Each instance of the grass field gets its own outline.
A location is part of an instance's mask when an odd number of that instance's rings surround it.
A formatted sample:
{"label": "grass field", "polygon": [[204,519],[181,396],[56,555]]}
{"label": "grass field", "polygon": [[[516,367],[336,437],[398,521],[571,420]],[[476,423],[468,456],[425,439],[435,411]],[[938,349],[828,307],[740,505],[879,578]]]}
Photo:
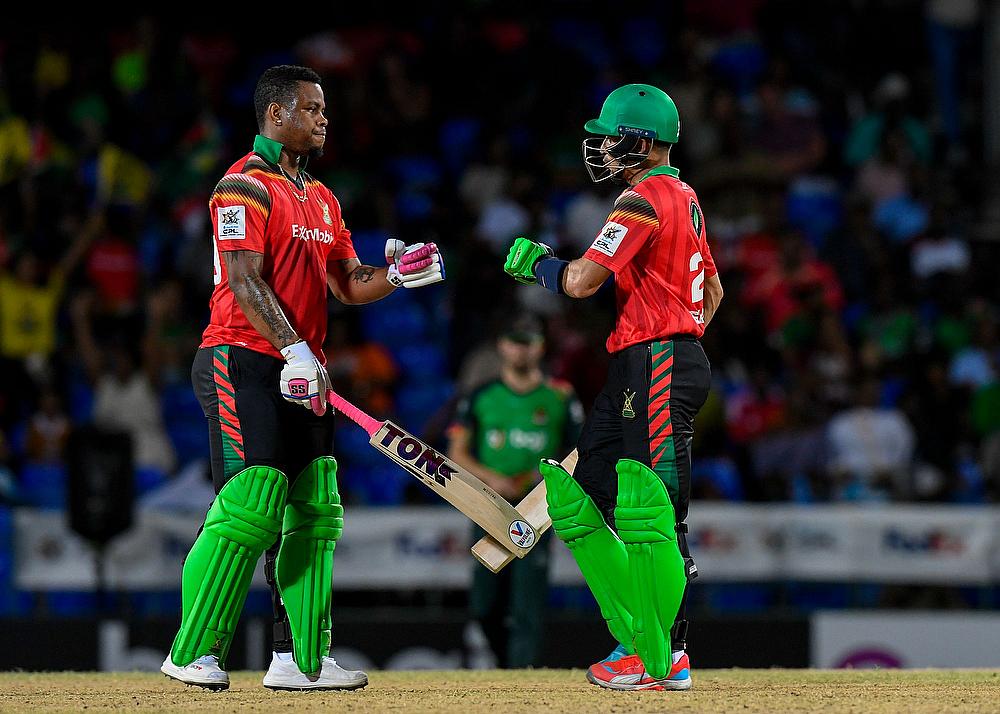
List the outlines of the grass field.
{"label": "grass field", "polygon": [[610,692],[587,684],[580,670],[530,670],[499,672],[374,672],[369,687],[355,692],[307,693],[269,692],[260,685],[262,673],[235,672],[230,691],[215,694],[178,684],[157,674],[63,673],[0,672],[0,712],[118,710],[180,712],[291,711],[356,712],[473,712],[486,711],[554,713],[561,712],[856,712],[1000,712],[1000,673],[968,670],[851,671],[779,670],[696,670],[694,688],[688,692]]}

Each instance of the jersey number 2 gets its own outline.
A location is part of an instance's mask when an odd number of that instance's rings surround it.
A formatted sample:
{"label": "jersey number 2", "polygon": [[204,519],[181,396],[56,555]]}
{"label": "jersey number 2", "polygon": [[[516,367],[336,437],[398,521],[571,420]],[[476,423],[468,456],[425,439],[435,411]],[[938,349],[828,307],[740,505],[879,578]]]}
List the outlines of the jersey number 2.
{"label": "jersey number 2", "polygon": [[[705,272],[703,267],[692,282],[691,289],[691,297],[693,305],[703,301],[704,295],[704,290]],[[700,252],[696,252],[691,256],[688,269],[692,272],[696,271],[703,262],[702,256]]]}

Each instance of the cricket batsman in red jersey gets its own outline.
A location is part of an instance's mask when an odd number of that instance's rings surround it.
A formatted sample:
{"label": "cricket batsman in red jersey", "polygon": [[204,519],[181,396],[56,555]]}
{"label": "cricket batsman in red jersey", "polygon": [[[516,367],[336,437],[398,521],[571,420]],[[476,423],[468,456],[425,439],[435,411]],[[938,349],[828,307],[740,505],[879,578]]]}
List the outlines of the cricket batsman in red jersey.
{"label": "cricket batsman in red jersey", "polygon": [[614,273],[617,297],[617,320],[606,346],[611,355],[608,380],[589,415],[578,444],[579,462],[572,476],[551,459],[540,462],[553,528],[571,550],[619,647],[588,670],[588,680],[602,687],[625,690],[678,690],[691,688],[684,609],[685,584],[697,574],[685,538],[691,474],[690,452],[694,418],[709,393],[711,370],[699,340],[724,295],[707,242],[702,212],[696,195],[669,163],[670,147],[680,138],[677,108],[667,94],[651,85],[631,84],[616,89],[607,98],[598,118],[587,122],[584,129],[599,136],[583,141],[584,165],[595,182],[613,179],[626,184],[605,224],[583,257],[569,262],[555,258],[548,246],[518,237],[510,250],[504,269],[521,283],[536,283],[556,293],[582,299],[591,295]]}
{"label": "cricket batsman in red jersey", "polygon": [[232,165],[214,189],[209,205],[213,229],[215,289],[211,298],[211,317],[192,367],[192,383],[208,421],[213,479],[217,495],[182,570],[182,623],[161,672],[184,683],[220,690],[230,686],[224,664],[257,561],[266,551],[265,572],[274,603],[274,654],[263,684],[272,689],[356,689],[369,683],[365,672],[343,670],[330,655],[333,552],[344,523],[336,479],[337,464],[332,456],[333,410],[326,407],[330,385],[322,349],[327,330],[327,289],[344,304],[361,304],[381,299],[398,287],[419,287],[444,280],[443,261],[434,244],[407,246],[397,239],[386,242],[387,267],[362,266],[356,255],[338,203],[331,191],[304,171],[308,157],[322,154],[328,123],[319,75],[308,68],[284,65],[266,70],[253,94],[259,132],[251,151]]}

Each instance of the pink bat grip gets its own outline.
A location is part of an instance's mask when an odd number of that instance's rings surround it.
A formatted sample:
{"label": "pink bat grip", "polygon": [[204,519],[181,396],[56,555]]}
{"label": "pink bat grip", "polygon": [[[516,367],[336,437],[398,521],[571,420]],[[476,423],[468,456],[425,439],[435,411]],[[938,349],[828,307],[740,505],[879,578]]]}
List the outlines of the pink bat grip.
{"label": "pink bat grip", "polygon": [[381,427],[383,423],[375,419],[352,404],[332,390],[329,390],[327,397],[330,404],[335,408],[357,424],[367,432],[372,437]]}

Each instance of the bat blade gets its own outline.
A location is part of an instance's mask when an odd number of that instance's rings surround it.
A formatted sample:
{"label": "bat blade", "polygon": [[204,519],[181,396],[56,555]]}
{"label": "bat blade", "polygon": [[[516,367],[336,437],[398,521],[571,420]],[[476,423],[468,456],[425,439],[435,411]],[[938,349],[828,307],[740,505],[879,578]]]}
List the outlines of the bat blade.
{"label": "bat blade", "polygon": [[[543,480],[515,507],[532,527],[538,539],[552,526],[547,508],[545,484]],[[488,535],[482,538],[472,547],[471,551],[478,561],[491,571],[497,573],[513,560],[511,553],[500,541]],[[579,457],[575,449],[560,463],[571,475],[574,471]]]}
{"label": "bat blade", "polygon": [[511,557],[524,557],[537,541],[536,532],[528,519],[492,489],[465,469],[394,423],[386,420],[370,438],[370,444],[423,483],[485,530],[489,537]]}

